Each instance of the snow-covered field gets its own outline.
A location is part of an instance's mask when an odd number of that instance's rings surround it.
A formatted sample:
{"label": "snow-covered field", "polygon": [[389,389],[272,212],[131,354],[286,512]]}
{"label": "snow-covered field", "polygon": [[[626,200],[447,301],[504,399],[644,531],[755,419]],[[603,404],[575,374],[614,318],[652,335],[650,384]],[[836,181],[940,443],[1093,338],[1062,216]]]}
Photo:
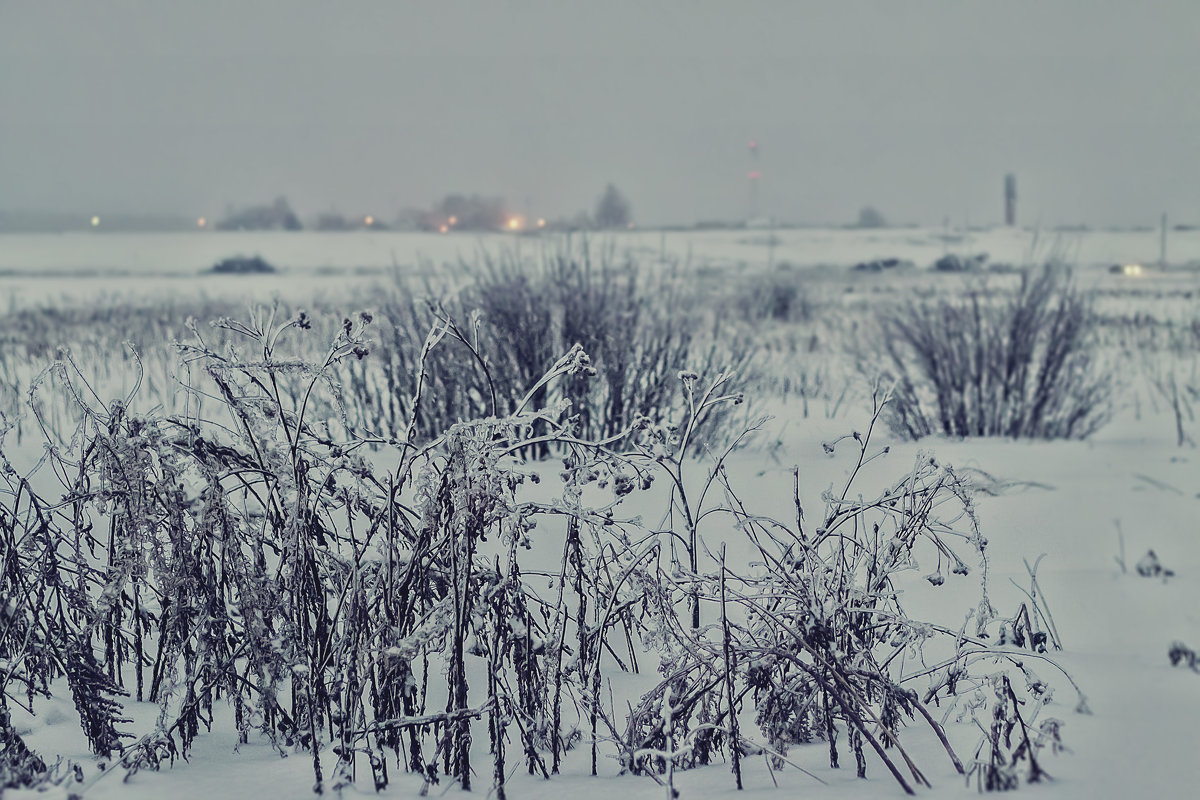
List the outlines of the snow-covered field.
{"label": "snow-covered field", "polygon": [[[438,270],[443,264],[474,260],[481,253],[517,252],[532,255],[561,245],[558,236],[536,236],[358,232],[131,234],[97,232],[93,233],[0,235],[0,306],[91,301],[95,298],[116,295],[205,296],[227,298],[277,295],[302,301],[316,293],[365,289],[395,268],[407,273]],[[728,268],[764,266],[768,261],[800,268],[848,266],[876,259],[896,258],[924,268],[948,253],[970,256],[986,252],[992,264],[1022,265],[1055,256],[1085,269],[1132,263],[1156,264],[1161,240],[1156,230],[1126,231],[1053,232],[1005,228],[965,231],[914,228],[858,231],[834,229],[632,232],[598,238],[593,244],[631,253],[646,265],[661,261]],[[276,275],[229,278],[203,273],[225,257],[259,255],[281,271]],[[1169,233],[1168,262],[1174,265],[1200,265],[1200,229]]]}
{"label": "snow-covered field", "polygon": [[[891,451],[870,465],[855,488],[868,498],[908,473],[922,451],[974,478],[978,527],[987,541],[988,600],[1004,616],[1027,601],[1028,565],[1041,558],[1036,577],[1064,649],[1048,652],[1086,694],[1088,713],[1081,713],[1071,684],[1037,655],[1027,656],[1034,672],[1054,689],[1042,716],[1060,719],[1064,753],[1039,755],[1052,780],[1019,788],[1022,793],[1058,799],[1187,797],[1200,792],[1200,765],[1194,753],[1200,729],[1200,673],[1167,659],[1175,641],[1200,650],[1200,459],[1194,445],[1178,445],[1175,419],[1138,370],[1161,355],[1126,343],[1109,355],[1122,376],[1114,420],[1086,441],[953,440],[936,436],[912,444],[878,431],[872,444]],[[236,304],[282,299],[297,305],[333,298],[369,302],[390,269],[433,274],[444,263],[502,252],[534,253],[557,245],[552,237],[467,237],[391,233],[0,236],[0,342],[12,342],[6,322],[14,311],[61,306],[101,306],[123,299],[195,301],[203,296]],[[797,271],[810,268],[814,284],[843,296],[837,330],[869,324],[871,307],[920,286],[952,280],[923,271],[945,253],[988,253],[991,262],[1022,266],[1056,254],[1076,264],[1088,283],[1105,291],[1096,301],[1104,314],[1131,320],[1122,331],[1136,339],[1138,319],[1147,315],[1185,326],[1200,318],[1200,271],[1146,271],[1136,278],[1109,274],[1110,264],[1156,262],[1159,244],[1157,231],[1050,234],[1007,229],[949,234],[939,230],[908,229],[871,231],[807,230],[712,232],[630,232],[608,242],[649,266],[677,260],[736,281],[764,272],[768,257]],[[227,715],[198,737],[187,761],[124,781],[121,769],[105,773],[91,755],[65,685],[31,715],[13,706],[15,728],[48,762],[60,757],[83,765],[87,798],[306,797],[313,786],[312,757],[298,750],[285,759],[263,740],[239,745]],[[730,456],[726,469],[741,501],[760,514],[788,518],[792,511],[793,464],[799,468],[801,496],[818,509],[822,491],[843,484],[856,463],[843,444],[832,455],[823,445],[868,425],[867,391],[858,386],[831,414],[829,401],[804,415],[796,397],[764,396],[757,407],[774,414],[755,441]],[[868,752],[867,780],[858,779],[848,752],[839,770],[830,769],[826,743],[793,746],[788,757],[808,771],[768,769],[765,756],[746,756],[744,795],[758,797],[872,798],[904,796],[878,759]],[[662,797],[665,789],[647,777],[617,776],[617,763],[603,755],[596,778],[581,751],[550,781],[526,774],[513,743],[508,798]],[[977,574],[936,587],[919,578],[933,567],[927,562],[902,588],[911,616],[958,631],[978,598]],[[916,794],[944,799],[974,793],[919,720],[905,741],[931,783]],[[683,799],[735,796],[728,763],[676,773],[675,786]],[[281,269],[273,276],[228,277],[200,274],[215,262],[234,254],[260,255]],[[969,763],[981,734],[972,717],[933,708],[959,756]],[[1171,232],[1169,262],[1179,266],[1200,263],[1200,231]],[[486,724],[475,722],[476,794],[488,794],[490,771]],[[860,261],[893,257],[914,262],[915,270],[854,275],[845,268]],[[732,526],[711,525],[703,535],[711,551],[727,540],[735,558],[750,559]],[[651,526],[662,513],[662,497],[634,494],[622,514],[641,514]],[[407,797],[422,791],[422,781],[395,765],[392,785],[380,796]],[[129,703],[134,730],[152,728],[158,707]],[[1140,575],[1136,567],[1151,549],[1170,574]],[[25,437],[13,461],[27,464],[41,452],[34,436]],[[547,531],[542,555],[556,564],[563,544]],[[372,795],[369,772],[343,796]],[[428,793],[456,795],[459,791],[446,779]],[[1197,354],[1186,350],[1173,356],[1195,369]],[[617,677],[618,696],[637,689]],[[47,796],[13,789],[3,797]],[[39,366],[17,364],[3,377]],[[847,364],[845,380],[864,380]],[[844,298],[872,297],[863,307]],[[326,775],[336,757],[326,748]],[[1195,417],[1184,419],[1194,439]],[[986,726],[986,706],[976,716]]]}
{"label": "snow-covered field", "polygon": [[[1044,555],[1038,576],[1063,639],[1064,652],[1053,654],[1084,688],[1092,714],[1074,713],[1071,688],[1042,666],[1035,670],[1057,687],[1053,715],[1064,719],[1063,741],[1072,751],[1043,761],[1054,782],[1020,790],[1045,798],[1188,797],[1200,776],[1194,753],[1197,715],[1200,711],[1200,674],[1169,665],[1166,651],[1173,640],[1200,640],[1200,475],[1194,450],[1180,451],[1168,437],[1169,427],[1148,420],[1114,427],[1089,443],[925,442],[921,444],[952,464],[976,468],[1016,485],[997,496],[980,497],[980,523],[990,543],[993,604],[1002,609],[1015,608],[1024,598],[1009,580],[1028,585],[1022,560]],[[284,760],[266,743],[237,746],[233,733],[219,730],[200,737],[190,760],[158,773],[141,773],[124,784],[120,774],[100,778],[85,796],[99,798],[302,797],[313,784],[309,759],[299,752]],[[781,771],[777,790],[761,758],[747,762],[746,793],[758,797],[900,798],[903,794],[877,764],[871,764],[868,782],[856,780],[851,765],[835,772],[823,762],[825,747],[817,743],[792,754],[829,786],[792,771]],[[843,427],[829,423],[810,426],[770,461],[757,454],[740,456],[729,470],[748,479],[747,502],[757,506],[788,499],[791,476],[783,464],[798,463],[813,486],[842,479],[848,465],[824,458],[819,442]],[[510,797],[662,797],[662,790],[646,778],[613,777],[614,765],[602,765],[602,777],[590,778],[583,763],[548,782],[517,772],[508,788]],[[92,764],[68,695],[19,723],[31,748]],[[680,773],[676,781],[683,797],[711,798],[735,795],[727,765]],[[940,799],[974,794],[937,754],[935,740],[917,742],[935,788],[919,793]],[[1133,564],[1151,548],[1177,576],[1166,580],[1137,576]],[[878,472],[890,477],[902,470],[914,447],[898,446]],[[948,604],[931,617],[958,624],[970,600]],[[421,783],[402,775],[385,796],[413,796]],[[918,613],[935,609],[946,597],[928,589],[913,603]],[[968,725],[954,729],[965,757],[976,738]],[[1120,549],[1117,522],[1123,532],[1128,573],[1115,563]],[[155,707],[133,711],[142,724],[152,723]],[[367,787],[348,795],[372,794]]]}

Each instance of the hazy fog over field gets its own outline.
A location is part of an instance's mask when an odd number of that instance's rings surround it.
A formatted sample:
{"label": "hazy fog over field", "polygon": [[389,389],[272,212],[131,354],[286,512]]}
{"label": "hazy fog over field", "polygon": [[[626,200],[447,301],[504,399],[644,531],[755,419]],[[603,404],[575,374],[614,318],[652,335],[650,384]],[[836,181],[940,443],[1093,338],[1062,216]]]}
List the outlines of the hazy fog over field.
{"label": "hazy fog over field", "polygon": [[870,203],[896,222],[999,222],[1003,174],[1019,175],[1022,223],[1142,224],[1165,211],[1181,222],[1200,221],[1200,89],[1200,13],[1194,0],[1117,5],[1093,2],[918,3],[712,2],[473,3],[161,2],[0,2],[0,209],[220,214],[226,207],[286,195],[302,214],[328,210],[392,214],[456,191],[503,195],[516,204],[563,216],[588,208],[610,180],[629,196],[643,225],[745,217],[749,140],[760,141],[761,211],[788,222],[845,222]]}

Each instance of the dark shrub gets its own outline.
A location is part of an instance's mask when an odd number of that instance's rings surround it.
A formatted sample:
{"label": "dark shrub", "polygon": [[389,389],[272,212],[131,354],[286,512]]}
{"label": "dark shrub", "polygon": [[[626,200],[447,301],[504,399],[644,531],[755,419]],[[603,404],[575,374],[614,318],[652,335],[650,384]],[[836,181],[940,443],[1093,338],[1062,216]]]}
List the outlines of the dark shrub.
{"label": "dark shrub", "polygon": [[251,274],[272,273],[277,270],[260,256],[249,257],[236,256],[221,261],[210,269],[211,273],[224,274]]}
{"label": "dark shrub", "polygon": [[948,254],[937,260],[933,266],[933,270],[945,272],[961,272],[976,271],[982,268],[988,258],[986,252],[972,256],[962,256],[955,254]]}
{"label": "dark shrub", "polygon": [[892,257],[892,258],[877,259],[856,264],[853,269],[857,271],[872,272],[881,272],[887,270],[903,267],[912,267],[912,262]]}

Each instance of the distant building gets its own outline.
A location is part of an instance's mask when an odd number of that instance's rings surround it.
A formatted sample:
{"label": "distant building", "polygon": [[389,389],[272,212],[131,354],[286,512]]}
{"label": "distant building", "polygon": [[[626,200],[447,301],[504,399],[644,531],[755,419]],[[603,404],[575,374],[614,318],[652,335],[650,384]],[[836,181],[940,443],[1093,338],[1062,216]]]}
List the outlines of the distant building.
{"label": "distant building", "polygon": [[1015,174],[1010,173],[1005,176],[1005,221],[1006,225],[1011,227],[1016,225],[1016,178]]}

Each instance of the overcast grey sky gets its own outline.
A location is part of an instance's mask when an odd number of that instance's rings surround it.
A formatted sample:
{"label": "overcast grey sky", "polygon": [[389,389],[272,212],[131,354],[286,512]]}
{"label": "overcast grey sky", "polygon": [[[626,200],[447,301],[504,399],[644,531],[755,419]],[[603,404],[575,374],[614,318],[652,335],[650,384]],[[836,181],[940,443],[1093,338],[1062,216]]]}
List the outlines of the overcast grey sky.
{"label": "overcast grey sky", "polygon": [[427,206],[449,191],[498,194],[533,213],[555,216],[589,208],[609,180],[630,196],[637,219],[647,224],[745,216],[749,140],[760,141],[761,210],[792,222],[848,221],[869,203],[895,222],[998,222],[1004,172],[1018,173],[1022,222],[1107,224],[1152,223],[1164,209],[1178,220],[1200,223],[1200,0],[1137,3],[1084,0],[901,2],[654,2],[650,0],[591,0],[587,2],[342,2],[263,0],[176,2],[56,2],[0,0],[0,208],[167,212],[218,215],[229,202],[239,205],[286,195],[302,215],[329,209],[388,217],[404,206]]}

